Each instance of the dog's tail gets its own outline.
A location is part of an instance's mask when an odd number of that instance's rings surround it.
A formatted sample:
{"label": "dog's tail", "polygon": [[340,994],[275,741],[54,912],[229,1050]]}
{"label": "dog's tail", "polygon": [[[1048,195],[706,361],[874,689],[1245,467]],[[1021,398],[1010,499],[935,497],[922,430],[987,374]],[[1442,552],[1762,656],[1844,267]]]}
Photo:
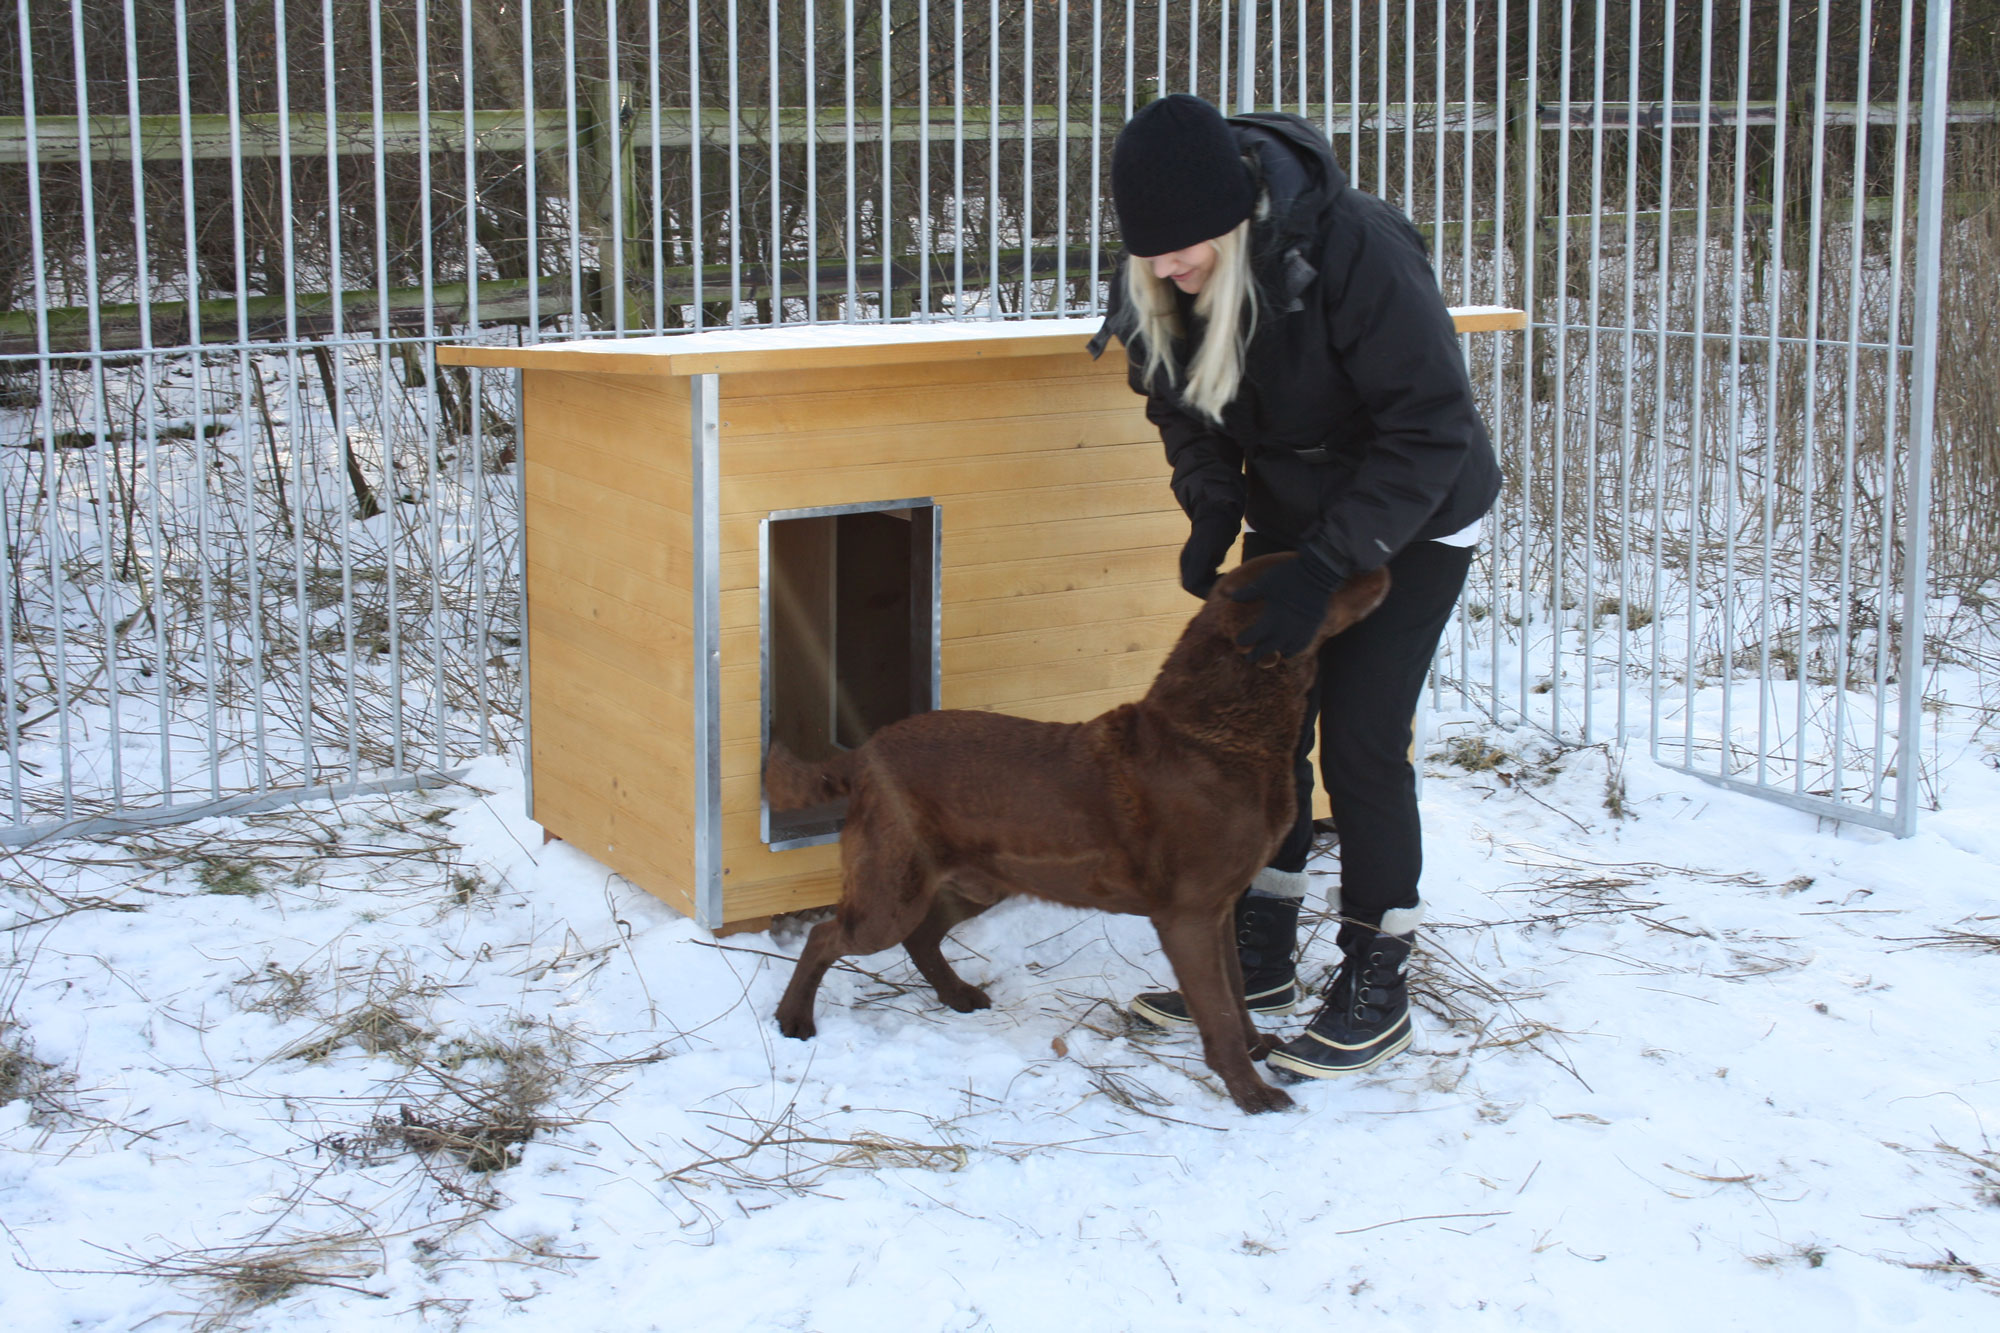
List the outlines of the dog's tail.
{"label": "dog's tail", "polygon": [[782,742],[773,739],[765,768],[764,781],[771,808],[775,810],[793,810],[826,803],[848,794],[852,786],[854,771],[854,751],[841,752],[822,762],[810,763],[793,754]]}

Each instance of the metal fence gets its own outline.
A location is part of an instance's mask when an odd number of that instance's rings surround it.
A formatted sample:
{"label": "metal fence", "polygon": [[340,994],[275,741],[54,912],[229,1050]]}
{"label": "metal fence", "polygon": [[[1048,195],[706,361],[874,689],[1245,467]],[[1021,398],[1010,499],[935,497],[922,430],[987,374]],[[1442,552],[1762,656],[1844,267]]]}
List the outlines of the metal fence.
{"label": "metal fence", "polygon": [[1577,744],[1645,742],[1656,759],[1819,811],[1907,832],[1915,815],[1928,483],[1948,134],[1993,110],[1947,103],[1950,0],[1852,4],[1355,0],[1008,0],[265,0],[17,0],[0,75],[0,499],[7,565],[0,633],[7,677],[0,842],[422,778],[516,743],[520,718],[518,460],[511,380],[436,366],[439,341],[595,336],[812,320],[1020,319],[1097,310],[1117,250],[1105,186],[1110,141],[1136,104],[1166,90],[1297,112],[1325,128],[1358,184],[1403,206],[1428,234],[1448,300],[1529,308],[1530,334],[1465,343],[1509,479],[1436,679],[1446,695]]}

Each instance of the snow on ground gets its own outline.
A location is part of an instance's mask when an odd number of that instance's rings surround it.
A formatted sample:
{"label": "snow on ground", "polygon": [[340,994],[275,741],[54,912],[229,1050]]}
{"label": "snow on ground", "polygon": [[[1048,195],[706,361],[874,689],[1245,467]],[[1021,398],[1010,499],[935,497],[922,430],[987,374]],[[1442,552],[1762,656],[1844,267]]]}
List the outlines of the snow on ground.
{"label": "snow on ground", "polygon": [[[2000,1311],[2000,907],[2000,771],[1976,710],[1940,712],[1939,808],[1911,841],[1830,825],[1602,748],[1571,751],[1446,715],[1430,729],[1423,1030],[1413,1051],[1369,1077],[1294,1087],[1296,1113],[1247,1119],[1217,1092],[1191,1041],[1134,1030],[1116,1006],[1168,976],[1144,922],[1015,901],[960,929],[952,954],[997,1003],[971,1017],[942,1010],[899,951],[830,974],[814,1043],[783,1040],[770,1020],[802,927],[716,940],[526,820],[518,771],[493,759],[450,788],[6,854],[9,968],[0,999],[11,1101],[0,1107],[1,1322],[10,1329],[349,1328],[1152,1330],[1291,1327],[1576,1329],[1993,1327]],[[1331,961],[1329,926],[1308,949],[1313,974]]]}

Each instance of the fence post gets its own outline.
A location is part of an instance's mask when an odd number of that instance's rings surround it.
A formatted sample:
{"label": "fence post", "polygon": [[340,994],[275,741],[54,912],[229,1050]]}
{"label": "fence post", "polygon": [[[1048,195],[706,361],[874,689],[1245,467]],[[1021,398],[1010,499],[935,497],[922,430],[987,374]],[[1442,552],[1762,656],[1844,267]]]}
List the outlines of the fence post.
{"label": "fence post", "polygon": [[1949,46],[1952,23],[1952,0],[1929,0],[1927,7],[1917,208],[1916,274],[1902,598],[1903,612],[1898,677],[1901,691],[1896,769],[1896,834],[1911,837],[1916,827],[1921,755],[1925,611],[1928,588],[1928,539],[1932,453],[1937,384],[1945,136],[1948,130]]}
{"label": "fence post", "polygon": [[[578,136],[579,185],[590,228],[596,235],[599,251],[597,286],[591,300],[605,325],[620,328],[621,305],[610,274],[609,251],[615,237],[621,246],[625,272],[633,273],[635,263],[643,265],[645,247],[635,238],[639,225],[638,194],[635,181],[637,156],[631,127],[636,121],[633,84],[625,80],[579,79],[585,114]],[[701,151],[698,134],[692,152]]]}
{"label": "fence post", "polygon": [[1519,183],[1520,215],[1509,240],[1518,274],[1520,306],[1529,316],[1523,353],[1532,359],[1535,399],[1545,399],[1549,386],[1546,341],[1535,337],[1536,297],[1542,294],[1556,268],[1548,251],[1562,239],[1547,237],[1544,225],[1540,111],[1536,96],[1536,80],[1531,77],[1508,81],[1507,145],[1510,176]]}

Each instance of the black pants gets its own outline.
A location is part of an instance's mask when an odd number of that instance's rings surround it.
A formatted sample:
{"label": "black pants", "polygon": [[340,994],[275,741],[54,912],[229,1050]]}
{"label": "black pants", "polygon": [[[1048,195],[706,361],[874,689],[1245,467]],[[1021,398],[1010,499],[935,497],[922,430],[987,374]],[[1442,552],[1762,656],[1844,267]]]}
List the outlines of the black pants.
{"label": "black pants", "polygon": [[[1296,824],[1270,865],[1289,873],[1303,870],[1311,851],[1313,774],[1310,758],[1317,726],[1321,745],[1321,773],[1340,840],[1342,915],[1376,925],[1386,910],[1416,907],[1421,866],[1421,833],[1414,770],[1408,756],[1412,721],[1437,645],[1466,580],[1473,550],[1419,540],[1390,561],[1391,591],[1375,613],[1325,644],[1295,756],[1298,808]],[[1254,532],[1245,535],[1245,559],[1290,548]]]}

